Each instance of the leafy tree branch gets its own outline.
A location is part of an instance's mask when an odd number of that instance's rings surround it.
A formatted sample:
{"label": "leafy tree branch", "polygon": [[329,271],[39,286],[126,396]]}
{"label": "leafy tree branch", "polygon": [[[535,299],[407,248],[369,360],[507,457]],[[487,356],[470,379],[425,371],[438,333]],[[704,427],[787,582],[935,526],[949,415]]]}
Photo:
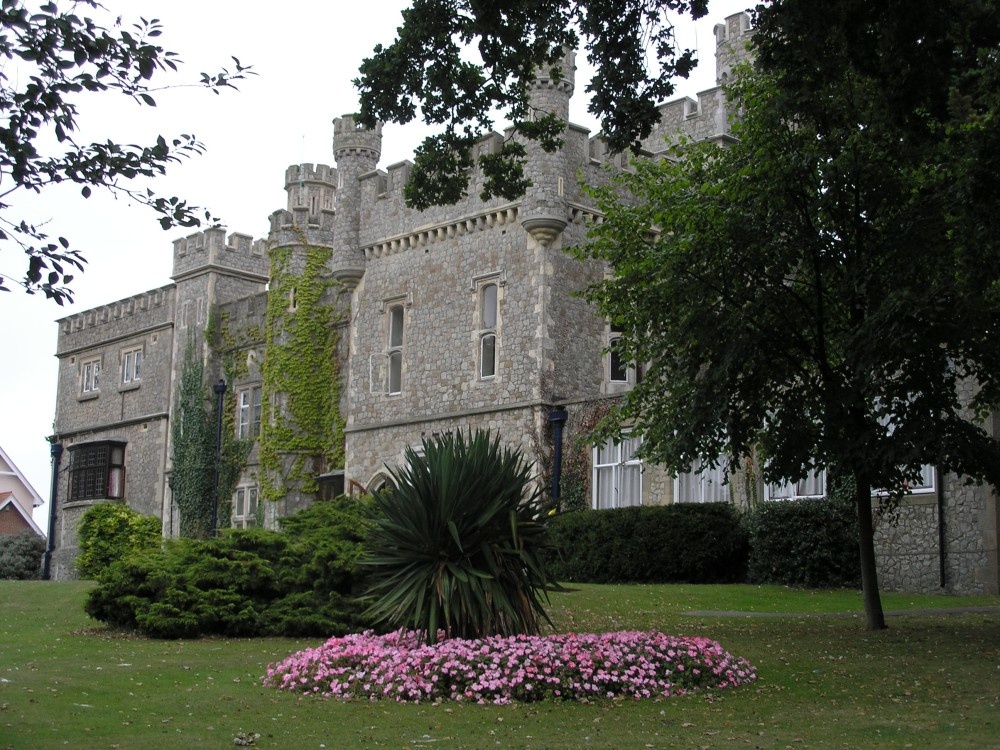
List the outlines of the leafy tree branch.
{"label": "leafy tree branch", "polygon": [[[156,107],[155,92],[176,86],[153,86],[155,76],[179,70],[178,55],[156,44],[162,30],[159,20],[142,18],[127,27],[119,17],[109,28],[77,12],[78,7],[93,13],[105,9],[95,0],[78,0],[65,11],[54,1],[37,6],[15,0],[5,0],[0,7],[0,107],[0,242],[20,249],[29,259],[24,275],[0,268],[0,291],[9,291],[12,283],[31,293],[41,292],[59,304],[73,299],[70,287],[75,272],[84,270],[85,258],[65,237],[51,238],[43,228],[19,217],[11,199],[21,189],[39,193],[46,187],[65,182],[77,184],[84,199],[96,188],[123,195],[158,212],[162,228],[218,223],[210,213],[177,197],[165,197],[127,185],[131,179],[163,175],[168,166],[203,152],[204,148],[194,135],[158,136],[152,145],[122,144],[111,141],[79,143],[78,99],[85,94],[115,94],[130,98],[142,106]],[[254,72],[233,57],[234,69],[202,74],[192,85],[209,89],[217,94]],[[59,145],[51,152],[43,148],[52,141]]]}

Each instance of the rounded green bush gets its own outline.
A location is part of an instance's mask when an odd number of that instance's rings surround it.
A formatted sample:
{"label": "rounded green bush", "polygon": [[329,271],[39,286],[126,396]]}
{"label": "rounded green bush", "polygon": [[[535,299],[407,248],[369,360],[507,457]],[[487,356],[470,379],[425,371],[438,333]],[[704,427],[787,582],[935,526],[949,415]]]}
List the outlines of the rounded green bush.
{"label": "rounded green bush", "polygon": [[94,504],[84,514],[78,530],[80,553],[75,562],[77,571],[82,578],[98,578],[109,565],[132,554],[145,553],[158,548],[162,540],[160,520],[155,517],[141,514],[117,502]]}

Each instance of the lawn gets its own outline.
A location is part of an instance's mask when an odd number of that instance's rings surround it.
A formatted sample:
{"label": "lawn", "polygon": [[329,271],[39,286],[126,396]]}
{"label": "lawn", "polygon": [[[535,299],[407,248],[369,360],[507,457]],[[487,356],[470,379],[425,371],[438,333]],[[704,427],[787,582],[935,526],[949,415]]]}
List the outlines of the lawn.
{"label": "lawn", "polygon": [[[347,703],[306,698],[260,686],[266,665],[315,642],[285,639],[156,641],[108,632],[81,611],[89,583],[0,582],[0,749],[232,748],[244,740],[259,748],[574,748],[987,748],[1000,746],[1000,612],[888,615],[888,631],[867,633],[857,592],[820,592],[749,586],[580,586],[552,597],[552,616],[558,630],[583,632],[656,628],[668,633],[708,636],[758,667],[759,682],[737,690],[652,701],[561,703],[502,706]],[[979,606],[1000,607],[998,597],[955,598],[887,594],[882,598],[887,612]],[[757,616],[721,615],[717,612],[755,612]]]}

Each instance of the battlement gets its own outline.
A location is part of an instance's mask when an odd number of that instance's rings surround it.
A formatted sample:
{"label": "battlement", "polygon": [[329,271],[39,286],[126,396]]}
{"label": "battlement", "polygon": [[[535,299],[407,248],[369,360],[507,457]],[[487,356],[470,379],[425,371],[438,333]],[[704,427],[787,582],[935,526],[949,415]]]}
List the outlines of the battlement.
{"label": "battlement", "polygon": [[227,237],[225,228],[213,227],[173,241],[174,259],[172,279],[177,280],[196,272],[205,270],[209,267],[228,268],[238,272],[249,272],[253,274],[266,274],[265,248],[267,244],[262,240],[256,240],[250,235],[234,232]]}
{"label": "battlement", "polygon": [[338,180],[338,172],[336,168],[323,164],[305,163],[291,166],[285,172],[285,189],[287,193],[287,207],[285,211],[274,212],[271,216],[270,228],[272,235],[275,231],[294,227],[303,230],[313,227],[333,231]]}
{"label": "battlement", "polygon": [[748,45],[754,33],[750,17],[745,13],[741,12],[727,17],[723,23],[716,24],[714,28],[716,40],[716,81],[719,86],[727,83],[732,74],[732,69],[738,64],[751,56],[748,49]]}
{"label": "battlement", "polygon": [[382,128],[381,122],[373,129],[366,128],[357,123],[353,114],[347,114],[333,120],[334,128],[333,149],[335,158],[339,163],[347,155],[359,155],[373,159],[376,163],[381,154]]}
{"label": "battlement", "polygon": [[235,232],[227,237],[225,229],[221,227],[214,227],[173,241],[175,256],[184,257],[191,254],[211,252],[216,249],[224,249],[232,252],[260,254],[263,246],[261,240],[255,240],[251,235]]}
{"label": "battlement", "polygon": [[60,354],[72,345],[63,342],[64,338],[114,325],[117,329],[121,327],[120,323],[129,319],[139,319],[139,322],[128,324],[128,328],[140,329],[165,323],[173,320],[173,302],[176,288],[172,284],[145,292],[62,318],[58,320],[60,345],[57,347]]}
{"label": "battlement", "polygon": [[297,183],[302,184],[310,183],[321,184],[336,189],[338,178],[337,168],[324,164],[304,163],[290,166],[286,169],[285,178],[285,189],[288,190]]}

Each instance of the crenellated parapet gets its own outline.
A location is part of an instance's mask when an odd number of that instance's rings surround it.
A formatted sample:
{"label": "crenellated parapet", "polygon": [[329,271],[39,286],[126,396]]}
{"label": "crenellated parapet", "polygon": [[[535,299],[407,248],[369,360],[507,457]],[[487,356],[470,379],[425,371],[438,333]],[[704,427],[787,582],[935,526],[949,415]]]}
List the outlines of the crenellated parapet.
{"label": "crenellated parapet", "polygon": [[530,87],[530,97],[531,107],[543,113],[552,114],[567,122],[569,118],[569,102],[575,90],[575,51],[566,48],[560,61],[537,71],[535,80]]}
{"label": "crenellated parapet", "polygon": [[225,228],[214,227],[174,241],[173,252],[174,257],[172,278],[178,282],[193,275],[210,271],[228,272],[239,276],[266,277],[267,267],[264,242],[242,233],[232,233],[227,237]]}
{"label": "crenellated parapet", "polygon": [[740,12],[727,17],[723,23],[717,24],[714,28],[716,40],[716,81],[718,85],[725,85],[732,76],[732,72],[734,67],[752,56],[749,50],[749,44],[754,33],[750,17],[745,13]]}
{"label": "crenellated parapet", "polygon": [[306,244],[316,246],[332,247],[335,241],[335,226],[338,174],[337,169],[327,165],[306,163],[291,166],[286,170],[285,187],[287,194],[287,208],[271,213],[268,246],[272,248]]}
{"label": "crenellated parapet", "polygon": [[57,355],[118,337],[121,332],[148,330],[171,324],[174,320],[175,290],[174,285],[168,285],[62,318],[57,321],[59,328]]}
{"label": "crenellated parapet", "polygon": [[382,125],[378,123],[374,129],[365,128],[356,121],[354,114],[347,114],[334,119],[333,153],[338,165],[345,157],[356,156],[366,160],[373,160],[376,164],[381,154]]}
{"label": "crenellated parapet", "polygon": [[448,241],[467,235],[506,226],[516,225],[519,214],[518,206],[514,203],[451,221],[416,228],[410,231],[387,237],[363,248],[366,259],[380,258],[418,248],[425,249],[434,244]]}

